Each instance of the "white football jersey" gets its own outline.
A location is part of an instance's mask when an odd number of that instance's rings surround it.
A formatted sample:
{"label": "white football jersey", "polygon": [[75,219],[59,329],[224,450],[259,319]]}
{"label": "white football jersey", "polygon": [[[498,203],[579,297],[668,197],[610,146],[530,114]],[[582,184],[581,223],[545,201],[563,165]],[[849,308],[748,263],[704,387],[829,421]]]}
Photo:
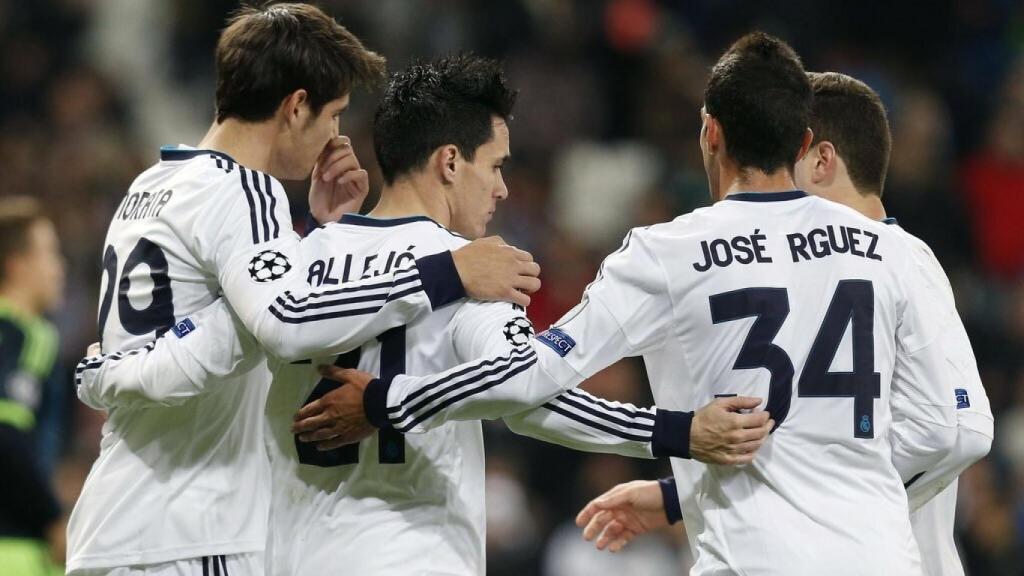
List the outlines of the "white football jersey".
{"label": "white football jersey", "polygon": [[[761,397],[778,426],[750,466],[728,467],[672,459],[696,556],[695,574],[801,575],[921,574],[920,557],[910,527],[907,495],[898,468],[928,470],[949,452],[956,435],[954,380],[935,341],[946,327],[934,311],[942,290],[922,272],[908,245],[891,227],[869,220],[848,208],[797,191],[780,193],[741,193],[667,223],[632,231],[619,251],[607,258],[580,305],[531,343],[538,358],[537,366],[517,372],[511,364],[484,397],[459,397],[477,363],[426,378],[401,376],[372,383],[367,391],[368,411],[384,415],[398,430],[425,431],[443,422],[479,416],[483,404],[538,401],[575,384],[623,356],[643,355],[655,399],[661,409],[696,410],[718,397],[737,394]],[[893,394],[913,408],[898,446],[890,442]],[[893,380],[897,363],[908,378]]]}
{"label": "white football jersey", "polygon": [[[387,429],[356,445],[324,452],[297,441],[290,429],[297,410],[339,384],[319,377],[315,367],[326,364],[355,367],[389,378],[401,373],[432,374],[477,357],[536,358],[528,344],[533,328],[521,309],[510,304],[464,301],[439,309],[407,325],[391,329],[345,355],[322,355],[296,362],[269,358],[273,381],[267,403],[268,448],[273,468],[271,530],[267,551],[269,574],[351,574],[485,574],[484,452],[480,422],[453,422],[420,434],[403,435]],[[186,319],[192,329],[185,335],[169,334],[152,344],[80,370],[80,397],[95,406],[177,405],[189,398],[216,394],[222,378],[252,354],[255,341],[233,321],[230,309],[220,301]],[[302,276],[315,289],[323,289],[359,277],[375,278],[414,259],[461,247],[467,242],[425,217],[378,219],[349,215],[339,224],[329,224],[312,232],[303,242],[304,249],[324,255],[303,265]],[[510,411],[504,421],[515,432],[573,448],[651,458],[655,411],[597,398],[574,389],[535,409]]]}
{"label": "white football jersey", "polygon": [[[943,287],[941,302],[943,309],[934,312],[950,317],[947,330],[942,338],[949,343],[945,348],[949,363],[961,377],[953,390],[947,392],[956,398],[958,426],[962,429],[957,442],[971,441],[972,436],[978,435],[990,441],[993,436],[994,424],[988,397],[977,372],[976,361],[965,329],[957,313],[952,289],[942,267],[927,244],[898,226],[894,218],[885,220],[916,250],[924,272],[932,277],[935,284]],[[917,478],[907,486],[912,506],[915,500],[925,501],[918,509],[911,511],[911,524],[919,547],[926,576],[964,576],[964,571],[954,542],[954,532],[957,495],[956,477],[963,468],[954,465],[951,469],[941,470],[947,477],[933,487],[926,486],[930,480],[935,483],[935,468]],[[942,484],[950,480],[950,484],[943,489]],[[930,496],[940,489],[939,495]]]}
{"label": "white football jersey", "polygon": [[[344,352],[387,328],[400,325],[464,294],[449,255],[419,262],[408,261],[384,274],[330,290],[310,290],[305,281],[302,248],[292,226],[287,198],[279,181],[239,165],[223,154],[206,150],[164,148],[159,163],[142,173],[132,184],[113,217],[104,250],[99,326],[104,355],[88,359],[79,369],[98,368],[165,333],[183,336],[194,327],[184,318],[224,296],[248,331],[276,358],[306,358],[314,351]],[[257,351],[226,372],[214,393],[156,408],[125,406],[111,409],[103,430],[101,449],[69,521],[67,570],[160,563],[181,559],[261,551],[266,541],[270,474],[264,443],[262,416],[270,377],[263,354]]]}

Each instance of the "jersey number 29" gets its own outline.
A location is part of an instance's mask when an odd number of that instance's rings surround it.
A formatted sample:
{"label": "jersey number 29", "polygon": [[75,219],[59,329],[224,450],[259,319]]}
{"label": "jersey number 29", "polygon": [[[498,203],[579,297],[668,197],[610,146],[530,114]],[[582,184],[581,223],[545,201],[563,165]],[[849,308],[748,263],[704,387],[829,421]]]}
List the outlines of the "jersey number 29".
{"label": "jersey number 29", "polygon": [[[175,321],[170,279],[168,273],[168,261],[161,247],[144,237],[140,238],[125,260],[124,267],[118,276],[118,256],[113,246],[108,245],[105,250],[102,263],[107,285],[100,307],[98,322],[99,335],[102,343],[106,322],[114,300],[116,286],[118,313],[122,326],[129,334],[143,335],[155,332],[155,339],[159,337],[174,325]],[[141,309],[135,308],[129,298],[132,272],[142,264],[148,267],[152,284],[150,304]]]}

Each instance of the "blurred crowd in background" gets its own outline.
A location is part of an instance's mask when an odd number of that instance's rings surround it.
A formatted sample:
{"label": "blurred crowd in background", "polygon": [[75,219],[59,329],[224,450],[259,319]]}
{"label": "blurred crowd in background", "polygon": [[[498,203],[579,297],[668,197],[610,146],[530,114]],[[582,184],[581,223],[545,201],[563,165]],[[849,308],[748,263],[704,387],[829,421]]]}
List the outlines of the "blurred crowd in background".
{"label": "blurred crowd in background", "polygon": [[[512,158],[504,170],[510,194],[489,231],[533,253],[543,267],[544,286],[528,313],[541,330],[576,303],[604,255],[614,250],[629,228],[671,219],[710,202],[698,144],[702,92],[709,67],[735,37],[756,28],[789,40],[809,70],[848,72],[879,91],[889,111],[895,146],[884,198],[890,216],[931,245],[950,277],[995,414],[997,435],[991,455],[962,475],[956,531],[965,565],[972,576],[1024,575],[1024,2],[1013,0],[851,2],[704,0],[326,0],[317,2],[399,70],[414,60],[467,49],[504,59],[511,83],[521,91],[511,128]],[[27,194],[43,199],[57,223],[68,265],[66,300],[57,317],[67,378],[64,425],[44,432],[60,439],[53,479],[69,509],[98,449],[102,418],[75,400],[70,371],[95,336],[102,242],[111,215],[135,175],[156,161],[160,144],[197,143],[212,119],[213,50],[219,30],[237,1],[222,0],[0,0],[0,195]],[[667,464],[576,453],[512,435],[501,423],[487,424],[489,575],[679,575],[689,563],[682,527],[640,539],[619,555],[598,553],[582,540],[571,519],[586,501],[619,482],[668,474]],[[646,405],[651,402],[641,361],[617,363],[584,385],[599,395]],[[342,122],[366,168],[374,165],[370,128],[377,93],[360,91]],[[306,215],[305,182],[288,184],[297,223]],[[379,172],[370,167],[374,189],[380,188]]]}

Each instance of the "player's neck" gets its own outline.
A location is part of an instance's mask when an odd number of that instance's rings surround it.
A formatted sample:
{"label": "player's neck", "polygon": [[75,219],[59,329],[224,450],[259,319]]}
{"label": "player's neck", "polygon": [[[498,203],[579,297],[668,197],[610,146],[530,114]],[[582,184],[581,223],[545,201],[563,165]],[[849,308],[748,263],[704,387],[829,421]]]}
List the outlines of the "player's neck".
{"label": "player's neck", "polygon": [[404,178],[386,186],[382,191],[379,202],[369,214],[374,217],[381,218],[395,218],[411,216],[425,216],[429,217],[443,226],[449,227],[451,218],[449,209],[442,192],[422,181],[414,178]]}
{"label": "player's neck", "polygon": [[837,202],[853,209],[870,219],[880,221],[886,218],[886,213],[883,205],[880,196],[875,194],[862,194],[852,185],[840,188],[827,194],[822,194],[822,197]]}
{"label": "player's neck", "polygon": [[214,150],[226,154],[240,164],[250,169],[271,174],[271,160],[273,152],[273,141],[277,130],[271,123],[265,122],[256,123],[244,122],[234,119],[227,119],[220,123],[214,122],[198,146],[199,148]]}
{"label": "player's neck", "polygon": [[754,169],[742,170],[722,168],[722,198],[734,193],[747,192],[776,192],[791,191],[797,188],[790,172],[783,168],[769,174]]}

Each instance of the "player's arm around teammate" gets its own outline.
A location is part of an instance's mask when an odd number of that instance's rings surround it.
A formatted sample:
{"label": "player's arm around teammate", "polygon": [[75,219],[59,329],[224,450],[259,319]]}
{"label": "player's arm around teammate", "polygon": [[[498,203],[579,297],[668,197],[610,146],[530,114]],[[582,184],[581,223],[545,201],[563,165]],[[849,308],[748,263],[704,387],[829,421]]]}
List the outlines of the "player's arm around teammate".
{"label": "player's arm around teammate", "polygon": [[[649,458],[666,455],[678,455],[678,447],[668,445],[654,433],[657,422],[683,415],[654,408],[641,408],[628,403],[612,402],[589,394],[581,390],[567,390],[539,406],[501,417],[513,432],[582,451],[613,453],[630,457]],[[474,302],[464,305],[452,320],[451,331],[456,351],[462,361],[478,358],[529,358],[533,353],[528,343],[534,331],[523,310],[509,305]],[[755,407],[760,399],[729,398],[717,403],[713,408],[702,413],[693,428],[699,432],[689,443],[691,451],[701,458],[717,458],[722,463],[742,463],[748,461],[767,435],[772,424],[766,412],[742,416],[737,422],[752,425],[749,431],[734,430],[731,417],[741,415],[730,412],[730,407]],[[316,443],[319,450],[328,450],[346,443],[345,420],[336,418],[334,410],[344,406],[332,403],[336,395],[329,394],[299,410],[293,431],[300,434],[300,440]],[[751,439],[741,454],[726,454],[729,435]],[[322,369],[322,375],[343,379],[347,372],[342,368],[330,366]],[[477,380],[477,386],[488,386],[486,378]],[[709,417],[715,421],[710,425],[705,422]]]}
{"label": "player's arm around teammate", "polygon": [[[434,376],[415,377],[400,375],[387,382],[358,371],[328,368],[325,374],[353,386],[342,386],[300,411],[296,429],[305,429],[307,425],[321,428],[330,420],[328,431],[338,445],[363,439],[376,428],[391,427],[403,433],[424,431],[452,420],[496,419],[548,404],[620,358],[642,354],[647,349],[659,345],[670,329],[672,314],[665,299],[654,296],[663,292],[661,268],[647,249],[643,230],[634,230],[627,238],[621,250],[607,258],[597,279],[587,290],[583,302],[567,314],[556,326],[530,340],[529,345],[511,352],[491,353]],[[737,464],[749,462],[771,428],[770,415],[764,412],[739,413],[761,404],[757,398],[726,398],[716,400],[695,413],[656,410],[651,437],[655,454],[682,457],[720,464]]]}

